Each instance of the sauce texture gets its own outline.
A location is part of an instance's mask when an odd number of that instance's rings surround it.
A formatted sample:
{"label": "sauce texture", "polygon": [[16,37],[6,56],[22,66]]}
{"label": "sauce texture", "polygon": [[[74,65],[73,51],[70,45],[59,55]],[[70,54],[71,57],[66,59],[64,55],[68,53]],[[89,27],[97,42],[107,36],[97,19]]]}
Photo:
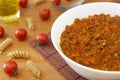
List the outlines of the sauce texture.
{"label": "sauce texture", "polygon": [[65,55],[76,62],[83,65],[93,68],[101,70],[114,71],[120,71],[120,16],[116,15],[112,17],[108,14],[105,14],[101,13],[100,15],[96,14],[87,18],[81,18],[83,19],[76,18],[73,23],[74,24],[68,25],[66,25],[66,29],[63,32],[60,39],[61,39],[60,44],[62,50]]}

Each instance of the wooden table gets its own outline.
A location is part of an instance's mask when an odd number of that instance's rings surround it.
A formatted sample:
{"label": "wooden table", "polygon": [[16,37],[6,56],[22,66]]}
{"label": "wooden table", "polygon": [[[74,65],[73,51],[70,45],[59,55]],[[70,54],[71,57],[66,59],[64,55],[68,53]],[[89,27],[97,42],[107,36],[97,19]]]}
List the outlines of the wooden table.
{"label": "wooden table", "polygon": [[[13,43],[6,49],[2,55],[0,55],[0,70],[1,74],[0,76],[0,80],[39,80],[39,79],[34,77],[29,71],[26,67],[25,64],[26,60],[22,59],[14,59],[18,64],[20,71],[20,73],[16,76],[11,77],[7,75],[3,72],[3,67],[2,69],[3,63],[9,58],[6,55],[9,53],[7,52],[19,50],[27,51],[29,52],[31,57],[30,60],[34,61],[39,67],[43,75],[41,80],[65,80],[65,78],[59,73],[47,62],[34,50],[28,45],[28,42],[36,38],[37,37],[35,36],[41,32],[46,32],[46,33],[50,32],[51,28],[53,23],[59,15],[63,13],[64,12],[57,9],[52,6],[50,0],[47,0],[46,2],[36,6],[33,6],[32,3],[33,0],[29,0],[28,6],[26,8],[22,8],[20,9],[21,13],[21,17],[20,18],[17,22],[9,23],[0,22],[0,25],[3,26],[4,26],[5,32],[5,36],[2,38],[0,38],[0,42],[9,37],[11,37],[13,39]],[[16,29],[21,28],[21,27],[26,29],[28,33],[27,39],[23,41],[20,41],[16,39],[14,33]],[[44,21],[39,18],[39,11],[43,8],[49,8],[51,12],[51,15],[49,19]],[[26,17],[28,16],[32,17],[33,20],[35,24],[36,28],[34,31],[29,30],[27,26],[27,22],[25,21],[25,17]],[[67,0],[62,0],[61,6],[62,5],[67,5],[73,3],[78,0],[65,1]],[[85,0],[84,4],[85,3],[103,1],[111,1],[109,0]]]}

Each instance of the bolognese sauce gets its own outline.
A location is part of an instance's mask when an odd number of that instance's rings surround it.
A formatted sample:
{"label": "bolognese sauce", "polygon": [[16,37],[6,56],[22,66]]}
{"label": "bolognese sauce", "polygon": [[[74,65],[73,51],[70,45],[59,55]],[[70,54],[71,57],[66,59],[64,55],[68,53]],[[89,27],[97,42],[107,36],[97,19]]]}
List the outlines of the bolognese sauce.
{"label": "bolognese sauce", "polygon": [[66,25],[66,29],[63,32],[60,39],[60,45],[63,52],[66,56],[78,63],[83,65],[97,69],[111,71],[120,71],[120,16],[116,15],[111,17],[110,14],[105,14],[101,13],[100,15],[96,14],[92,16],[90,16],[86,18],[81,18],[83,19],[76,18],[73,23],[74,24],[68,25]]}

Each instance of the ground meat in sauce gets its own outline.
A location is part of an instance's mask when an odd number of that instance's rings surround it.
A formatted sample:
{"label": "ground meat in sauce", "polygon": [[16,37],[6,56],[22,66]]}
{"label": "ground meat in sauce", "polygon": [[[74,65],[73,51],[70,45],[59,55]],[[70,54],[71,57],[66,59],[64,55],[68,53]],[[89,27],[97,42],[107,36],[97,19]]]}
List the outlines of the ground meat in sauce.
{"label": "ground meat in sauce", "polygon": [[95,15],[87,17],[89,18],[84,18],[82,19],[76,18],[73,24],[71,25],[66,25],[66,28],[64,32],[62,33],[61,38],[60,45],[64,54],[73,60],[79,63],[79,64],[83,64],[83,65],[97,69],[103,70],[114,71],[120,71],[120,16],[116,15],[117,16],[112,17],[108,14],[105,14],[101,13],[100,15],[95,14]]}

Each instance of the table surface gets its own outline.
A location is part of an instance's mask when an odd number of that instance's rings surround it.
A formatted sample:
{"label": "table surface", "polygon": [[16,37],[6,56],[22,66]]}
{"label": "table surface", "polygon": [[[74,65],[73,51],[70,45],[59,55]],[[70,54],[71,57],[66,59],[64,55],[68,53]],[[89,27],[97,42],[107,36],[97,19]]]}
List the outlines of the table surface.
{"label": "table surface", "polygon": [[[8,60],[7,54],[9,53],[7,52],[19,50],[28,51],[31,57],[30,59],[38,65],[40,69],[42,74],[42,79],[40,80],[65,80],[65,78],[59,73],[46,61],[33,49],[30,47],[28,42],[36,38],[36,35],[42,32],[48,33],[49,32],[50,32],[52,25],[58,16],[64,12],[57,9],[52,6],[50,0],[46,0],[46,2],[38,5],[37,6],[33,6],[32,3],[33,0],[29,0],[28,4],[26,8],[20,8],[21,14],[21,16],[19,20],[15,22],[9,23],[0,22],[0,25],[3,26],[4,26],[5,32],[5,33],[4,37],[0,38],[0,42],[4,40],[9,37],[11,37],[13,39],[13,43],[6,49],[2,55],[0,55],[0,70],[1,74],[0,76],[0,80],[39,80],[39,79],[33,76],[26,67],[25,62],[28,60],[24,59],[13,59],[17,62],[20,73],[17,75],[12,77],[7,75],[3,72],[3,68],[2,67],[5,61]],[[17,28],[25,28],[27,30],[28,34],[26,40],[22,41],[17,40],[15,37],[14,33]],[[49,8],[51,12],[51,15],[49,19],[44,21],[39,18],[39,11],[43,8]],[[25,21],[25,17],[29,17],[28,16],[32,17],[32,18],[34,22],[36,27],[34,31],[29,30],[27,26],[27,22]],[[65,0],[62,0],[61,4],[62,6],[71,4],[77,1],[78,0],[73,0],[69,1]],[[94,2],[109,1],[111,0],[85,0],[84,4],[85,3]]]}

